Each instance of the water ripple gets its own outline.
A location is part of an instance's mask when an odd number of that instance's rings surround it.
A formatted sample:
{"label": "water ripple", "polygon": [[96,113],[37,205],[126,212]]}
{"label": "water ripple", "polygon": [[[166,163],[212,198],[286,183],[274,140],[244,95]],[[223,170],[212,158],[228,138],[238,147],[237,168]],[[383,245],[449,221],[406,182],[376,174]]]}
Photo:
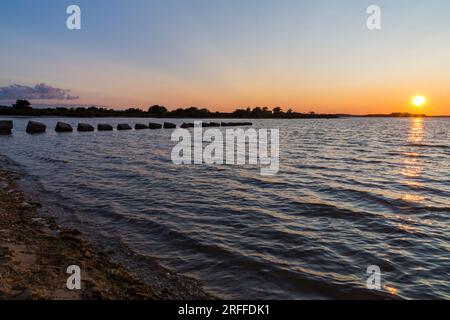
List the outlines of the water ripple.
{"label": "water ripple", "polygon": [[[51,131],[43,135],[26,135],[24,131],[28,119],[15,119],[15,131],[13,136],[0,136],[0,152],[15,161],[29,174],[26,183],[46,203],[46,208],[65,222],[84,231],[98,246],[146,277],[146,270],[152,267],[152,258],[156,258],[168,267],[202,280],[211,292],[225,298],[281,299],[324,298],[449,298],[449,247],[450,181],[448,177],[450,140],[448,119],[350,119],[327,120],[254,120],[255,128],[280,128],[280,173],[272,177],[260,177],[258,168],[246,166],[176,166],[169,160],[172,144],[168,130],[58,134]],[[379,265],[383,273],[383,291],[372,291],[365,289],[368,265]],[[141,119],[89,119],[92,124],[103,122],[131,124],[148,121]],[[39,119],[51,128],[60,120],[74,125],[87,119]],[[3,158],[2,165],[14,165]],[[184,120],[170,119],[180,125]]]}

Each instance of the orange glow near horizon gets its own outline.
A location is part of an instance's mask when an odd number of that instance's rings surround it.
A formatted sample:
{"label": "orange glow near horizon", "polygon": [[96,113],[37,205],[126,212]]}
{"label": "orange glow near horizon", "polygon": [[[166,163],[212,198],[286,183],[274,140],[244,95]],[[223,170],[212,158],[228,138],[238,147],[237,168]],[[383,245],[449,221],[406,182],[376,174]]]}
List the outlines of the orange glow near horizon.
{"label": "orange glow near horizon", "polygon": [[[402,78],[388,81],[379,80],[390,75],[383,72],[372,79],[363,76],[359,73],[328,76],[324,70],[318,72],[315,67],[307,68],[301,78],[286,74],[279,75],[279,70],[242,72],[239,76],[226,74],[223,70],[212,79],[201,76],[193,79],[170,77],[126,66],[120,66],[100,63],[101,73],[75,69],[69,70],[77,80],[63,86],[71,89],[73,95],[81,97],[72,104],[104,106],[119,109],[134,107],[145,109],[156,104],[163,105],[170,110],[194,106],[207,108],[211,111],[231,112],[238,108],[268,107],[269,108],[280,107],[285,111],[291,109],[296,112],[310,112],[334,114],[353,114],[357,115],[374,114],[388,114],[396,112],[421,113],[428,115],[450,115],[450,97],[447,93],[446,83],[450,80],[443,77],[427,77],[423,74],[408,75],[414,80]],[[426,108],[413,106],[412,99],[421,92],[426,92]],[[35,103],[46,103],[46,101],[31,101]],[[96,65],[87,66],[96,70]],[[47,101],[56,105],[55,101]],[[117,72],[122,77],[116,77]]]}
{"label": "orange glow near horizon", "polygon": [[[151,99],[131,99],[131,100],[125,98],[108,101],[103,101],[105,105],[117,109],[125,109],[131,107],[138,107],[145,109],[152,105],[157,104],[166,106],[170,110],[194,106],[201,108],[206,108],[213,112],[231,112],[239,108],[269,107],[269,110],[279,106],[285,111],[291,109],[295,112],[302,112],[307,113],[312,111],[318,113],[363,115],[368,114],[389,114],[397,112],[414,114],[421,113],[431,116],[442,115],[450,115],[450,108],[445,107],[447,105],[411,104],[404,99],[398,98],[389,99],[381,97],[374,97],[366,100],[362,95],[353,97],[346,102],[340,102],[340,100],[335,100],[326,97],[316,97],[305,95],[305,99],[284,98],[278,99],[271,99],[262,93],[261,97],[253,98],[245,102],[233,97],[220,97],[220,102],[203,97],[196,97],[189,99],[163,99],[159,100]],[[450,100],[448,104],[450,107]]]}
{"label": "orange glow near horizon", "polygon": [[[369,65],[368,70],[345,68],[352,65],[349,61],[336,63],[329,59],[324,61],[312,57],[309,64],[290,56],[286,58],[294,63],[291,70],[278,65],[272,60],[267,61],[257,56],[255,63],[248,65],[237,64],[218,59],[216,64],[210,65],[206,56],[204,70],[214,70],[209,74],[166,74],[161,70],[145,69],[137,66],[94,59],[86,65],[86,61],[90,61],[90,55],[85,55],[82,61],[83,68],[79,68],[77,64],[68,70],[72,77],[69,83],[62,85],[57,80],[47,83],[57,87],[70,88],[72,94],[81,98],[70,103],[89,106],[94,105],[122,109],[134,107],[145,109],[156,104],[165,106],[170,110],[194,106],[207,108],[211,111],[231,112],[238,108],[270,107],[280,107],[285,111],[291,109],[296,112],[310,112],[334,114],[389,114],[395,112],[432,115],[450,115],[450,97],[447,84],[450,80],[448,73],[442,74],[435,70],[414,70],[407,73],[390,73],[390,65],[383,65],[379,68]],[[411,100],[422,94],[427,103],[422,107],[416,107]],[[48,101],[52,106],[65,101]],[[259,63],[268,62],[262,69]],[[31,101],[35,103],[46,103],[46,101]],[[81,58],[70,56],[76,61]]]}
{"label": "orange glow near horizon", "polygon": [[[164,105],[170,110],[194,106],[207,108],[211,111],[231,112],[238,108],[270,107],[268,108],[280,107],[285,111],[291,109],[296,112],[309,112],[337,114],[353,114],[357,115],[372,114],[388,114],[396,112],[421,113],[428,115],[450,115],[450,98],[446,94],[438,93],[433,97],[433,102],[429,97],[412,95],[405,89],[392,89],[373,87],[368,87],[351,90],[337,86],[332,88],[310,86],[306,87],[299,86],[298,88],[286,86],[282,88],[269,86],[257,88],[249,86],[238,90],[236,94],[231,94],[218,85],[210,84],[211,88],[206,91],[200,87],[192,85],[181,87],[175,86],[174,90],[169,90],[170,86],[146,86],[142,80],[139,85],[129,83],[130,90],[116,91],[110,94],[105,90],[101,97],[87,93],[77,103],[91,105],[107,106],[116,109],[123,109],[134,107],[145,109],[154,104]],[[113,85],[119,87],[119,83]]]}

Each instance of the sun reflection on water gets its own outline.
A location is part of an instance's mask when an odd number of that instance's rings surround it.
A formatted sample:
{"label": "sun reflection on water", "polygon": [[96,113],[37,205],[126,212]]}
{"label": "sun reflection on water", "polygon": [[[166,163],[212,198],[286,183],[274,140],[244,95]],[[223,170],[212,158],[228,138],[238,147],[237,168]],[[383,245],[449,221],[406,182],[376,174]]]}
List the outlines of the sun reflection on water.
{"label": "sun reflection on water", "polygon": [[[411,151],[403,154],[407,157],[403,161],[405,166],[401,171],[401,175],[408,179],[403,183],[410,187],[419,187],[423,185],[416,181],[421,176],[423,168],[423,164],[421,160],[421,154],[416,151]],[[424,138],[424,126],[422,118],[414,118],[410,123],[408,139],[408,142],[413,145],[419,145],[423,142]],[[421,202],[425,200],[425,196],[409,193],[402,195],[402,201],[413,202]]]}
{"label": "sun reflection on water", "polygon": [[385,288],[385,290],[391,294],[392,295],[397,295],[398,293],[398,289],[392,286],[388,285],[386,285]]}
{"label": "sun reflection on water", "polygon": [[412,121],[411,125],[409,137],[409,140],[411,143],[418,144],[423,141],[424,135],[423,118],[416,118]]}

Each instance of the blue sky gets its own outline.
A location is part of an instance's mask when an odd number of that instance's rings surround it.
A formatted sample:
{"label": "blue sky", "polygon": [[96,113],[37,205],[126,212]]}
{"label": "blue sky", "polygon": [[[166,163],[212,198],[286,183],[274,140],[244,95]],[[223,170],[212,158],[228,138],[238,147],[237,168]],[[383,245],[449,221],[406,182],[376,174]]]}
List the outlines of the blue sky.
{"label": "blue sky", "polygon": [[[324,1],[276,0],[90,0],[86,1],[44,0],[2,0],[0,15],[0,38],[2,45],[0,52],[0,88],[17,84],[32,87],[41,83],[57,88],[70,89],[70,94],[80,98],[75,101],[37,100],[32,102],[55,104],[73,103],[106,105],[118,108],[134,106],[145,107],[157,103],[173,107],[196,105],[216,110],[228,110],[238,106],[254,106],[259,105],[291,107],[299,111],[338,112],[386,112],[406,109],[411,95],[425,94],[430,98],[430,113],[450,113],[447,92],[450,82],[450,1],[444,0],[330,0]],[[369,31],[366,27],[366,8],[373,3],[382,8],[382,31]],[[70,31],[66,28],[66,7],[72,4],[80,5],[82,12],[82,30]]]}

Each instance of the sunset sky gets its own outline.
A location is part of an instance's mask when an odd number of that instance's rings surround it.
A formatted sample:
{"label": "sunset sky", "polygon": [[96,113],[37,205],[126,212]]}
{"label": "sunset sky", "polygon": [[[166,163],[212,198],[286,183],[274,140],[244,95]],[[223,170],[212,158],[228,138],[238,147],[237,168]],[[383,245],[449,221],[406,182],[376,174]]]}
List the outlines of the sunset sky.
{"label": "sunset sky", "polygon": [[[237,107],[280,106],[301,112],[342,113],[365,114],[369,113],[414,112],[433,114],[450,114],[450,0],[307,0],[88,0],[84,1],[46,0],[2,0],[0,10],[0,104],[7,104],[21,92],[26,92],[35,104],[67,105],[94,104],[117,108],[138,107],[145,108],[154,104],[161,104],[170,108],[192,106],[207,107],[211,110],[230,111]],[[82,29],[71,31],[66,28],[66,7],[72,4],[80,5],[82,12]],[[372,3],[382,8],[382,31],[369,31],[366,26],[367,8]],[[416,95],[426,95],[428,103],[422,108],[412,107],[411,100]],[[46,95],[39,97],[38,90],[45,90]]]}

